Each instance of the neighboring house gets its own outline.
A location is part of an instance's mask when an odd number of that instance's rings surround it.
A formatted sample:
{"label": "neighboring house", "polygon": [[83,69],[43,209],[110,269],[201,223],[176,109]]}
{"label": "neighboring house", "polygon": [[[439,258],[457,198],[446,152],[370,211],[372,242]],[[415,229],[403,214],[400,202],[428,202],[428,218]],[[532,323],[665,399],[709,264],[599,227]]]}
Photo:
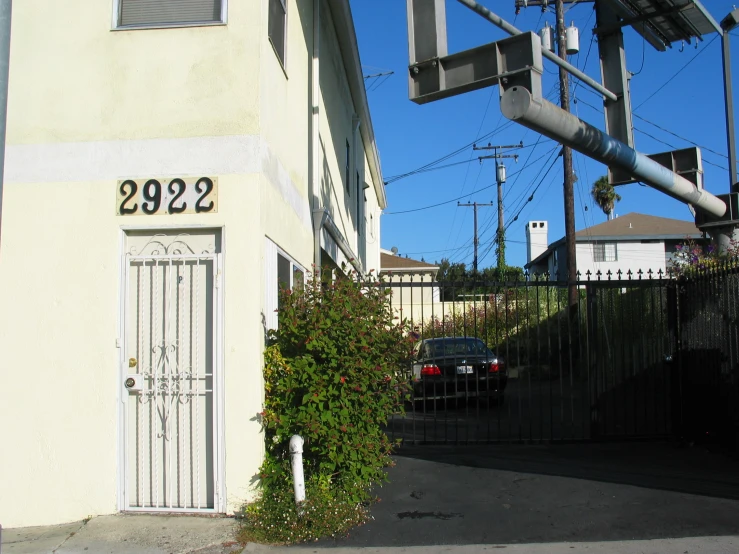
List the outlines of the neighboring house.
{"label": "neighboring house", "polygon": [[7,527],[61,523],[119,511],[231,513],[252,496],[265,449],[259,421],[263,397],[262,358],[266,328],[276,326],[278,287],[302,282],[317,264],[365,272],[380,270],[379,217],[386,201],[361,69],[349,0],[113,0],[66,0],[62,2],[14,2],[0,276],[0,419],[3,423],[0,468],[0,523]]}
{"label": "neighboring house", "polygon": [[439,307],[435,305],[440,299],[439,287],[435,281],[439,267],[435,265],[405,257],[399,256],[393,252],[381,249],[381,269],[380,274],[385,281],[393,285],[389,288],[392,292],[391,303],[392,307],[400,317],[409,319],[415,324],[428,319],[433,314],[433,310]]}
{"label": "neighboring house", "polygon": [[[634,213],[630,213],[606,222],[576,232],[576,251],[577,269],[582,280],[587,280],[587,272],[591,273],[591,279],[597,279],[596,272],[601,271],[601,279],[607,279],[607,272],[612,271],[612,279],[618,279],[617,271],[621,270],[623,279],[627,279],[629,270],[635,280],[640,269],[644,279],[648,278],[650,269],[652,278],[657,278],[660,271],[665,272],[676,251],[676,245],[692,240],[701,245],[708,243],[702,233],[692,222]],[[548,223],[544,221],[528,221],[526,228],[526,237],[528,262],[524,267],[532,274],[549,273],[551,278],[566,279],[567,255],[564,237],[548,245]]]}

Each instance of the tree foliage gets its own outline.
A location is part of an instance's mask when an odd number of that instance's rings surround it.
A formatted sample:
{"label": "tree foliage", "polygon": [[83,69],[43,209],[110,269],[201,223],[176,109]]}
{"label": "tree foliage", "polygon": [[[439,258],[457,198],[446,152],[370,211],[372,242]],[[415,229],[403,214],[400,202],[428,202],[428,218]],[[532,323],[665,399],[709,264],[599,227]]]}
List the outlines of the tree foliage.
{"label": "tree foliage", "polygon": [[615,191],[614,187],[610,184],[607,176],[602,176],[593,183],[591,191],[592,198],[605,214],[608,215],[612,213],[615,207],[615,203],[621,200],[621,196]]}
{"label": "tree foliage", "polygon": [[515,266],[506,266],[502,269],[493,266],[476,271],[467,269],[464,263],[452,263],[445,257],[438,265],[439,270],[435,279],[441,283],[441,300],[450,301],[466,296],[477,294],[484,290],[478,283],[483,282],[489,283],[493,282],[520,281],[524,279],[524,272],[522,268]]}

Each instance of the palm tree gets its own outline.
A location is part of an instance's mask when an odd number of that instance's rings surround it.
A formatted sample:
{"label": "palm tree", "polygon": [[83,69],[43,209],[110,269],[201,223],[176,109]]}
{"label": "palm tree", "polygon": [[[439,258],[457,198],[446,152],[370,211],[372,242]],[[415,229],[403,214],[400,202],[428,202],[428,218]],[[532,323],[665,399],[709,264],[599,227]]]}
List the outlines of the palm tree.
{"label": "palm tree", "polygon": [[614,188],[609,182],[607,176],[602,176],[596,180],[591,189],[591,194],[594,200],[607,216],[609,220],[613,218],[613,212],[616,202],[621,200],[621,196],[617,193],[616,193]]}

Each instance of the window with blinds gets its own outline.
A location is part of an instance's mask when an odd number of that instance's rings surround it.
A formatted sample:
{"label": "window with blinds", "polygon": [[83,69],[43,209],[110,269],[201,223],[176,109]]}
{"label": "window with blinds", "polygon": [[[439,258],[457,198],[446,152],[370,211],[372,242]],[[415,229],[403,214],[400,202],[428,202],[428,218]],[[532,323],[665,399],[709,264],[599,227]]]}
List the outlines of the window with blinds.
{"label": "window with blinds", "polygon": [[612,262],[617,261],[617,250],[616,243],[597,243],[593,245],[594,262]]}
{"label": "window with blinds", "polygon": [[118,0],[117,23],[118,28],[132,27],[169,26],[209,24],[225,22],[225,0]]}
{"label": "window with blinds", "polygon": [[269,0],[268,25],[268,36],[283,66],[285,66],[286,43],[285,39],[286,29],[287,11],[286,0]]}

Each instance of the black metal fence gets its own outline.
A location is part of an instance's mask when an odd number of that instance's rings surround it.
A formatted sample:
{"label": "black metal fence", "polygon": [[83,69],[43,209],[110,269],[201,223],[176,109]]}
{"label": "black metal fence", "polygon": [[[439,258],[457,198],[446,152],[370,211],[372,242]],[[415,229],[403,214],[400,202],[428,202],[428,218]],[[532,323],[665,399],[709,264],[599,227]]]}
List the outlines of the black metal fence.
{"label": "black metal fence", "polygon": [[[660,438],[704,433],[731,434],[737,421],[739,340],[737,333],[739,278],[735,269],[727,269],[693,278],[676,280],[661,274],[607,274],[577,279],[577,303],[568,307],[568,283],[545,276],[529,276],[508,282],[440,282],[394,276],[383,285],[390,289],[393,309],[411,322],[420,341],[437,337],[477,337],[504,361],[504,370],[494,374],[478,371],[439,378],[422,374],[423,360],[416,360],[408,375],[418,386],[404,414],[392,418],[387,427],[391,437],[414,443],[461,443],[567,441],[614,438]],[[458,367],[470,367],[460,358]]]}
{"label": "black metal fence", "polygon": [[682,400],[681,409],[682,433],[692,440],[719,441],[726,444],[736,451],[739,444],[739,268],[736,264],[709,268],[679,281],[677,285],[676,309],[676,325],[678,332],[677,362],[681,378],[678,384]]}

